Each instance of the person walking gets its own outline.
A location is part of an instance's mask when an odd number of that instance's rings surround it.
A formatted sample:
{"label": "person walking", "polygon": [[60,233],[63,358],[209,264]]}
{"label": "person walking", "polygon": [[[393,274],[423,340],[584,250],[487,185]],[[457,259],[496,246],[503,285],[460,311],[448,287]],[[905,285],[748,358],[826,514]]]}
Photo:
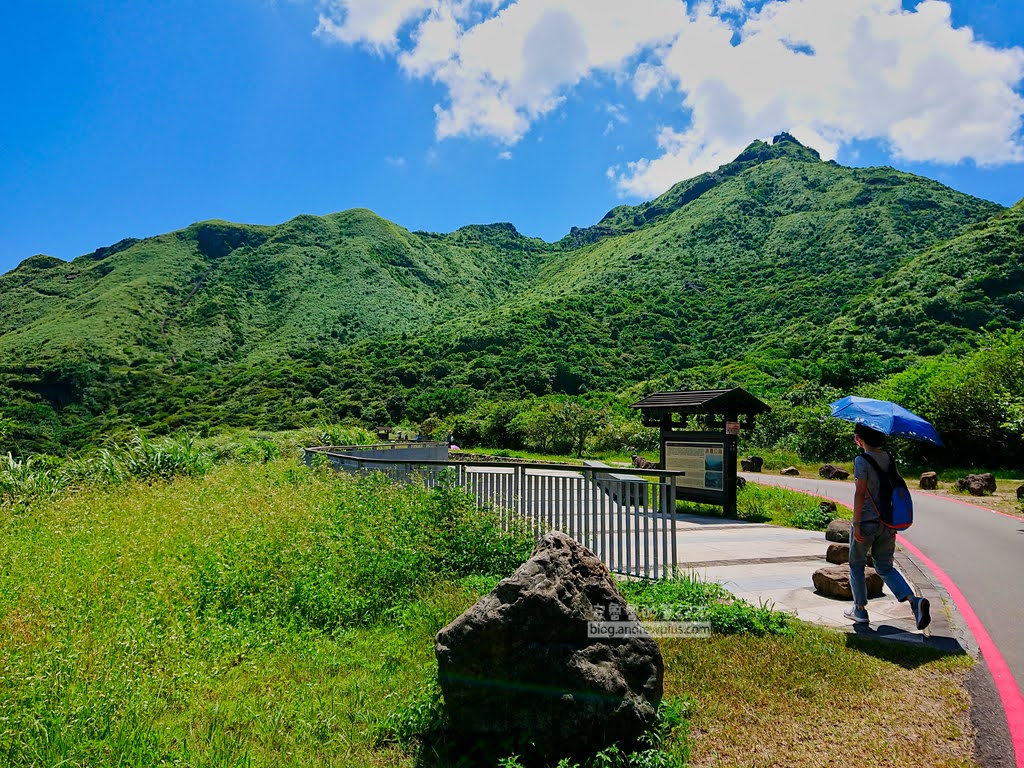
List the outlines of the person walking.
{"label": "person walking", "polygon": [[[854,461],[855,494],[850,536],[849,571],[854,605],[843,614],[855,623],[869,623],[865,569],[868,553],[872,557],[874,569],[900,602],[909,601],[919,630],[925,629],[930,624],[930,605],[928,600],[915,594],[905,579],[893,566],[897,532],[882,523],[878,509],[881,484],[878,475],[864,455],[858,454]],[[883,433],[862,424],[856,424],[853,440],[877,465],[882,472],[888,472],[893,457],[883,448],[885,437]]]}

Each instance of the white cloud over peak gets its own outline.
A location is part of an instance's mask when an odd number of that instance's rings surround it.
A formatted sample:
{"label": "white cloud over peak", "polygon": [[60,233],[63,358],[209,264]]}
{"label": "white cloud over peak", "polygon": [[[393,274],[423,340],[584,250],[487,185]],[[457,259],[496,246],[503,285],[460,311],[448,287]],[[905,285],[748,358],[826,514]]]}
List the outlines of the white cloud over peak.
{"label": "white cloud over peak", "polygon": [[947,2],[924,0],[912,10],[903,10],[900,0],[774,0],[760,5],[737,0],[685,4],[679,0],[485,0],[328,0],[323,6],[318,35],[394,54],[409,77],[430,79],[444,86],[447,100],[435,106],[437,138],[488,137],[511,147],[583,82],[604,77],[640,102],[657,93],[670,108],[656,132],[658,156],[637,159],[611,169],[610,176],[622,192],[642,196],[656,195],[679,180],[729,161],[751,140],[787,130],[829,159],[854,140],[880,140],[900,159],[949,163],[971,160],[982,166],[1024,161],[1024,142],[1021,135],[1024,100],[1016,90],[1024,77],[1024,48],[996,48],[976,39],[970,29],[953,27]]}

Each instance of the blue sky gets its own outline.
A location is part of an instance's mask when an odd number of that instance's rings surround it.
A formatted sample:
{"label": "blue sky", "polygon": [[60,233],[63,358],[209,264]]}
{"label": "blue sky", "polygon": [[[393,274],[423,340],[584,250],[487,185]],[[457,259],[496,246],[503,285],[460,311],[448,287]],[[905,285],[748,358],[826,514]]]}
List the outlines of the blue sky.
{"label": "blue sky", "polygon": [[37,252],[70,259],[126,237],[148,237],[212,218],[274,225],[297,215],[366,207],[412,230],[450,231],[465,224],[510,221],[526,234],[554,241],[575,226],[593,225],[613,206],[652,198],[673,183],[728,161],[751,140],[786,130],[843,165],[889,165],[940,180],[957,189],[1007,205],[1024,198],[1024,9],[1018,0],[903,2],[896,0],[716,0],[702,4],[667,0],[219,0],[39,2],[5,7],[0,103],[0,273]]}

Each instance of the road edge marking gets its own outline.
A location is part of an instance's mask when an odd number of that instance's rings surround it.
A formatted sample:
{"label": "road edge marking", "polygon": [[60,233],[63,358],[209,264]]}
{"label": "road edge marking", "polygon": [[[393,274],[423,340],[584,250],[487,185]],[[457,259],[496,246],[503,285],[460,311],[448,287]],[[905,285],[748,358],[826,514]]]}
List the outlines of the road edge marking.
{"label": "road edge marking", "polygon": [[1015,754],[1017,768],[1024,768],[1024,697],[1002,655],[965,597],[952,579],[917,547],[902,537],[898,543],[920,560],[940,582],[950,595],[973,635],[994,679],[1004,710]]}

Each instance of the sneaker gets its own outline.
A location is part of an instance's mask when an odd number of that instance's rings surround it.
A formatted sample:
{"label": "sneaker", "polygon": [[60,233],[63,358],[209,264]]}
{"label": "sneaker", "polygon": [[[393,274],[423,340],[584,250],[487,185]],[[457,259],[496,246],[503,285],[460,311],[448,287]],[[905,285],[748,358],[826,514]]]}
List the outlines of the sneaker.
{"label": "sneaker", "polygon": [[916,625],[918,630],[922,630],[929,626],[930,622],[930,604],[928,599],[919,597],[914,599],[911,606],[916,620]]}
{"label": "sneaker", "polygon": [[869,623],[869,617],[866,608],[854,606],[844,612],[845,617],[858,624],[865,623]]}

